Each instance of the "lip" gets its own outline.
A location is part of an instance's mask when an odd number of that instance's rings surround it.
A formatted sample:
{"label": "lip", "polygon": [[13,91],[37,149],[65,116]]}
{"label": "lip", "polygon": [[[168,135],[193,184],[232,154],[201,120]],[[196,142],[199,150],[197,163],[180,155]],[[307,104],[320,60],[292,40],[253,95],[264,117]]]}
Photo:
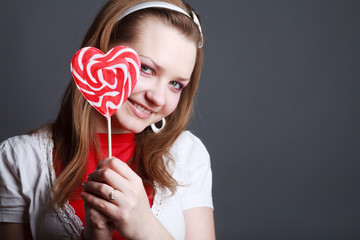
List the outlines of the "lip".
{"label": "lip", "polygon": [[[152,111],[140,104],[132,100],[129,99],[127,100],[129,107],[134,114],[139,118],[143,119],[147,119],[151,117],[153,113],[153,111]],[[139,105],[149,111],[150,111],[150,113],[143,111],[134,105],[133,103]]]}

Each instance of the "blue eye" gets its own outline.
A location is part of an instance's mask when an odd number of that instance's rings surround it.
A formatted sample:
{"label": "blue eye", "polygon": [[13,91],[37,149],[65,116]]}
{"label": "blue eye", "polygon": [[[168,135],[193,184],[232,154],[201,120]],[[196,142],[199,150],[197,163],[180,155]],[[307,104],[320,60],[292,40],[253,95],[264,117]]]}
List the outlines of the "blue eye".
{"label": "blue eye", "polygon": [[152,75],[153,74],[153,70],[149,67],[143,64],[141,66],[141,71],[146,74],[148,75]]}
{"label": "blue eye", "polygon": [[181,91],[184,87],[182,84],[176,81],[171,81],[170,83],[176,90]]}

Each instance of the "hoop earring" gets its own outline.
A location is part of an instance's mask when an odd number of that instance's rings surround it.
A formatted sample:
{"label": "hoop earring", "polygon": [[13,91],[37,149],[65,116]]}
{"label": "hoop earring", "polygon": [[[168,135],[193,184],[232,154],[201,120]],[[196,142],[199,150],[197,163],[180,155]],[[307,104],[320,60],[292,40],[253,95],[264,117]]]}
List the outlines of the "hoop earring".
{"label": "hoop earring", "polygon": [[162,126],[159,128],[156,127],[155,123],[151,124],[151,127],[154,133],[159,133],[164,127],[166,123],[166,122],[165,118],[162,118],[161,122],[162,120]]}

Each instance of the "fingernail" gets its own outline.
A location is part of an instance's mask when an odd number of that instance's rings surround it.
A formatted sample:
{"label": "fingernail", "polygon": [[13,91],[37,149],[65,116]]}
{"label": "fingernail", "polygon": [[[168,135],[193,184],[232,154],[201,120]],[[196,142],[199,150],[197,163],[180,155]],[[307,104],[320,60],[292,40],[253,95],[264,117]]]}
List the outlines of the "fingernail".
{"label": "fingernail", "polygon": [[86,196],[86,193],[85,192],[81,192],[80,195],[83,200]]}

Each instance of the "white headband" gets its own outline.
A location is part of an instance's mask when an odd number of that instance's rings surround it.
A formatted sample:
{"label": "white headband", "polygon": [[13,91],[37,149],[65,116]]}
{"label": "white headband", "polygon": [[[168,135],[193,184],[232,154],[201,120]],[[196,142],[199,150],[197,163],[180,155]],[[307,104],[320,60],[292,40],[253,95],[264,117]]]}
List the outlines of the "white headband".
{"label": "white headband", "polygon": [[193,15],[191,16],[185,11],[181,8],[177,6],[170,3],[159,1],[151,1],[149,2],[145,2],[137,4],[131,7],[126,10],[119,16],[118,21],[119,21],[126,16],[134,12],[142,9],[151,8],[163,8],[168,9],[179,12],[187,16],[195,22],[199,29],[200,34],[201,36],[201,40],[198,46],[200,49],[203,45],[203,36],[202,31],[199,20],[193,10],[191,13]]}

